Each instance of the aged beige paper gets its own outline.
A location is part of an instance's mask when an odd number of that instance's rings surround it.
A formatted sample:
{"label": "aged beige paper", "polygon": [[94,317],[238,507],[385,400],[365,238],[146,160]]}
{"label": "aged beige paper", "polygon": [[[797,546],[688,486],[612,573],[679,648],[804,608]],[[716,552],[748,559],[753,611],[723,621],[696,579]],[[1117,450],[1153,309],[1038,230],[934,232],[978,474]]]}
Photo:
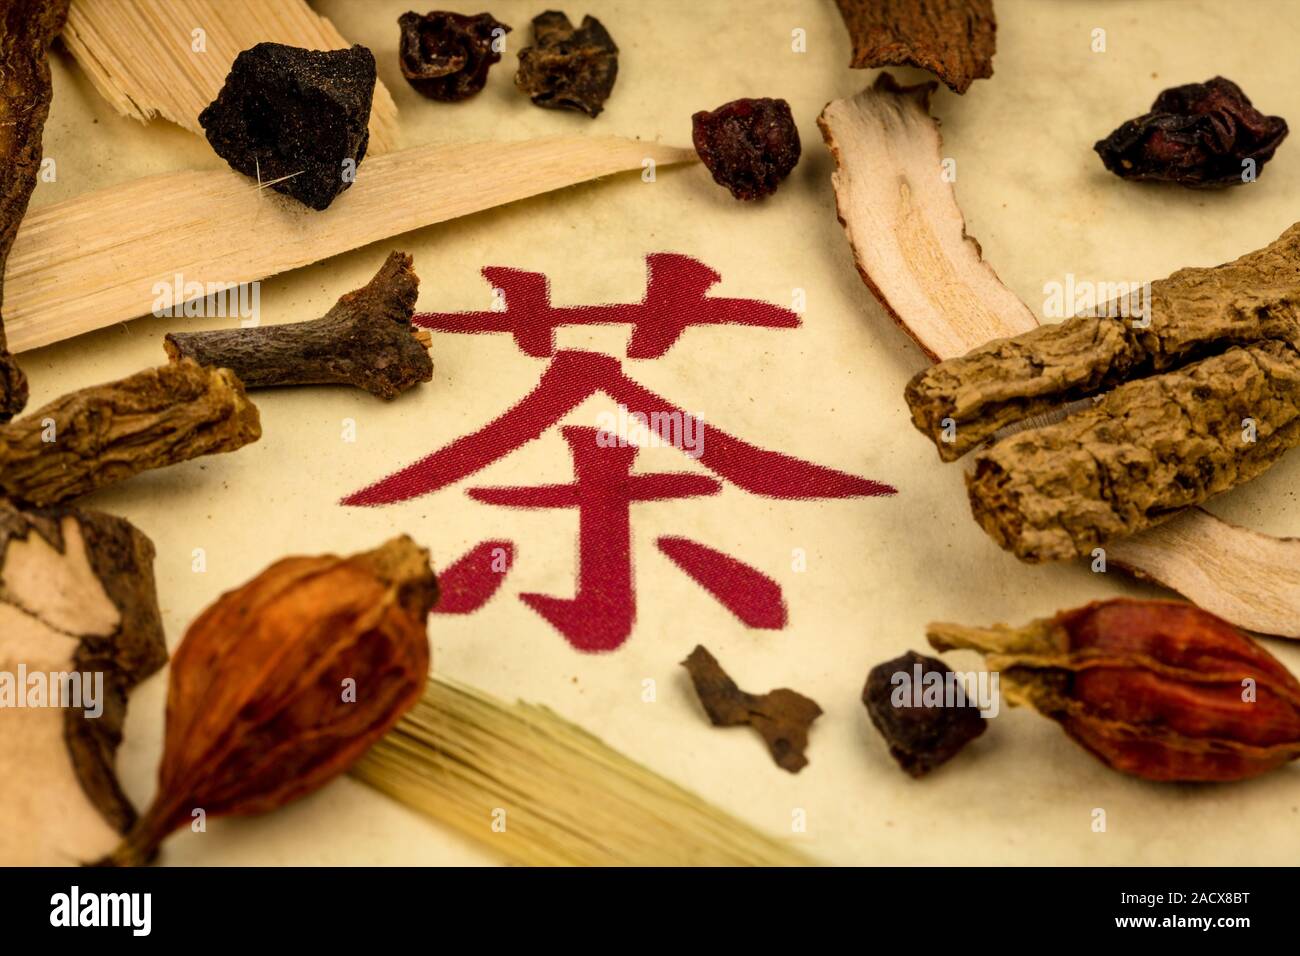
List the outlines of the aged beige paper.
{"label": "aged beige paper", "polygon": [[[493,420],[535,387],[549,360],[525,355],[508,335],[434,334],[435,380],[387,406],[354,391],[318,388],[257,393],[265,437],[241,452],[138,477],[87,502],[131,519],[156,542],[159,591],[172,646],[201,607],[285,553],[351,552],[403,530],[431,548],[440,569],[487,539],[515,541],[515,560],[498,593],[476,614],[431,618],[435,669],[500,696],[542,702],[728,810],[830,863],[1286,864],[1296,860],[1297,769],[1229,786],[1157,786],[1113,774],[1069,742],[1055,725],[1030,713],[1004,711],[972,747],[928,779],[913,781],[894,766],[858,699],[868,668],[907,649],[923,650],[927,620],[1020,621],[1103,597],[1164,593],[1081,565],[1025,567],[991,543],[970,519],[959,465],[944,466],[908,422],[902,387],[926,361],[860,283],[834,211],[830,164],[814,120],[827,101],[859,91],[875,72],[848,70],[849,40],[832,3],[818,0],[591,0],[566,12],[597,14],[622,48],[617,87],[599,119],[537,109],[513,88],[510,76],[540,3],[494,0],[492,13],[515,29],[481,96],[456,106],[423,101],[401,78],[395,55],[401,1],[317,0],[345,37],[370,46],[399,107],[404,144],[571,133],[616,134],[687,146],[691,113],[742,96],[786,97],[799,123],[805,157],[774,198],[739,205],[698,166],[621,176],[403,236],[262,283],[262,322],[306,320],[367,279],[391,248],[413,253],[425,312],[491,309],[484,265],[545,273],[556,305],[637,301],[644,292],[647,253],[694,256],[723,277],[713,294],[805,305],[799,329],[689,328],[662,358],[627,359],[628,326],[559,329],[558,346],[612,355],[635,382],[751,444],[897,487],[898,495],[813,501],[763,498],[726,481],[714,496],[634,504],[630,518],[637,621],[628,641],[610,654],[578,653],[520,594],[574,595],[579,527],[575,510],[521,510],[471,500],[467,488],[571,482],[571,454],[558,428],[449,488],[384,508],[341,507],[340,499]],[[1293,51],[1300,6],[1285,0],[1249,4],[1000,0],[996,72],[960,98],[941,88],[934,101],[968,227],[1003,280],[1042,317],[1045,284],[1066,278],[1141,282],[1182,266],[1218,264],[1273,240],[1300,211],[1300,143],[1285,142],[1255,185],[1216,193],[1122,182],[1104,171],[1091,143],[1147,107],[1160,89],[1221,74],[1237,81],[1263,111],[1300,122],[1300,70]],[[164,858],[176,864],[496,863],[489,844],[464,841],[346,778],[281,813],[174,836]],[[118,118],[60,50],[45,154],[57,161],[57,180],[38,186],[34,206],[159,171],[221,167],[204,141],[174,126]],[[776,769],[754,733],[709,727],[677,662],[702,641],[748,690],[788,686],[816,699],[826,712],[812,731],[809,766],[796,776]],[[35,407],[65,391],[162,362],[165,331],[230,325],[230,319],[145,319],[24,355]],[[655,547],[658,536],[685,536],[742,560],[780,584],[789,616],[784,629],[748,629]],[[1217,514],[1270,533],[1300,534],[1297,456],[1212,505]],[[147,803],[160,750],[165,681],[160,674],[135,693],[121,763],[128,793]],[[710,472],[673,448],[644,449],[634,470]],[[592,428],[615,402],[601,395],[580,403],[561,423]],[[1295,670],[1300,651],[1273,641],[1268,647]],[[442,5],[472,14],[482,3]]]}

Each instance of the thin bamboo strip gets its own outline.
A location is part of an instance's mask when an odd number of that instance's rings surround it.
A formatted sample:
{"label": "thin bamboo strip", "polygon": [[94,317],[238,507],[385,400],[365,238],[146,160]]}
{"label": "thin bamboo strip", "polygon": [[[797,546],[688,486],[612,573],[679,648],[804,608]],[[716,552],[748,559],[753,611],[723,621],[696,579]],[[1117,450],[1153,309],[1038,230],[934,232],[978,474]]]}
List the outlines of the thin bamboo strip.
{"label": "thin bamboo strip", "polygon": [[661,166],[694,160],[693,151],[617,138],[557,137],[524,141],[421,146],[368,159],[357,169],[357,181],[326,210],[318,213],[228,170],[164,174],[89,193],[30,211],[21,224],[5,272],[5,323],[11,351],[29,350],[152,312],[157,282],[171,287],[177,274],[187,283],[232,285],[256,280],[422,227],[625,170],[640,169],[647,159]]}
{"label": "thin bamboo strip", "polygon": [[363,782],[486,845],[512,862],[533,865],[679,866],[690,865],[810,865],[815,862],[798,850],[769,837],[605,745],[601,740],[546,708],[525,703],[507,704],[469,687],[441,678],[430,679],[422,699],[350,772]]}
{"label": "thin bamboo strip", "polygon": [[[329,21],[313,12],[304,0],[72,0],[62,39],[98,91],[121,113],[144,122],[158,115],[203,136],[196,117],[215,98],[237,54],[261,41],[272,41],[313,49],[338,49],[350,46]],[[369,151],[376,155],[396,148],[399,140],[396,104],[382,82],[377,82],[371,111]],[[203,50],[193,50],[195,29],[203,30]]]}

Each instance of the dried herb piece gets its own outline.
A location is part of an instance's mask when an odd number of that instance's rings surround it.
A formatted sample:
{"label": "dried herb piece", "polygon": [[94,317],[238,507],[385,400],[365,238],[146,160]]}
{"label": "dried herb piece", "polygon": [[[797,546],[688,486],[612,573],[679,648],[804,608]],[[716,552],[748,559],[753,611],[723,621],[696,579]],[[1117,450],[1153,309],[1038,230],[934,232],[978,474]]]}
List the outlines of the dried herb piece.
{"label": "dried herb piece", "polygon": [[438,595],[428,553],[403,535],[372,551],[352,556],[292,557],[274,563],[246,585],[223,595],[191,624],[171,663],[164,751],[155,801],[105,863],[134,866],[149,861],[168,834],[192,821],[192,810],[202,808],[209,817],[258,814],[278,808],[314,790],[346,770],[419,699],[429,673],[427,617]]}
{"label": "dried herb piece", "polygon": [[1289,132],[1285,119],[1260,113],[1237,84],[1218,75],[1205,83],[1193,83],[1167,89],[1159,94],[1148,113],[1126,122],[1093,146],[1108,170],[1125,179],[1175,182],[1192,188],[1218,188],[1252,182]]}
{"label": "dried herb piece", "polygon": [[148,469],[159,468],[203,455],[235,450],[261,437],[258,409],[248,400],[238,379],[228,370],[203,368],[189,361],[140,372],[124,379],[70,393],[16,421],[0,427],[0,495],[38,506],[57,504],[112,484]]}
{"label": "dried herb piece", "polygon": [[996,21],[991,0],[836,0],[854,46],[850,67],[859,68],[898,65],[913,65],[932,72],[958,94],[964,93],[975,79],[992,77],[992,58],[996,50]]}
{"label": "dried herb piece", "polygon": [[[957,754],[965,745],[985,731],[986,722],[973,702],[967,702],[963,686],[943,661],[910,652],[880,664],[870,671],[861,697],[873,724],[885,739],[891,754],[905,772],[914,777],[922,777]],[[956,697],[953,706],[945,706],[943,696],[936,702],[926,696],[930,687],[938,687],[941,696],[946,687],[953,687]]]}
{"label": "dried herb piece", "polygon": [[364,158],[369,136],[367,127],[376,79],[375,59],[369,50],[357,44],[347,50],[308,50],[264,41],[238,55],[217,98],[199,114],[199,122],[215,152],[236,170],[321,211],[352,184],[356,170]]}
{"label": "dried herb piece", "polygon": [[[36,182],[42,158],[42,134],[52,95],[50,71],[47,56],[48,47],[63,28],[69,0],[0,0],[0,76],[5,79],[0,85],[0,309],[3,305],[5,264]],[[3,321],[0,317],[0,422],[6,422],[23,410],[28,398],[27,379],[8,350]]]}
{"label": "dried herb piece", "polygon": [[1059,722],[1070,736],[1113,769],[1154,781],[1232,781],[1258,776],[1300,756],[1300,681],[1256,642],[1226,622],[1194,606],[1178,602],[1121,600],[1095,603],[1017,628],[1000,625],[986,629],[944,623],[928,625],[929,642],[938,650],[969,648],[986,654],[986,666],[1001,673],[1001,692],[1013,704],[1024,704]]}
{"label": "dried herb piece", "polygon": [[547,11],[532,19],[534,45],[520,49],[515,83],[517,88],[529,96],[534,104],[546,108],[576,110],[595,118],[603,109],[603,104],[612,92],[618,69],[618,48],[601,22],[594,17],[584,16],[580,27],[574,28],[564,12]]}
{"label": "dried herb piece", "polygon": [[934,442],[943,460],[954,460],[984,442],[1000,429],[1075,400],[1098,394],[1129,379],[1175,368],[1191,359],[1270,339],[1300,340],[1300,321],[1293,306],[1300,296],[1300,226],[1297,222],[1268,246],[1216,267],[1183,269],[1151,283],[1142,323],[1131,309],[1121,310],[1112,302],[1094,309],[1099,315],[1078,317],[984,344],[965,354],[923,370],[907,385],[906,396],[915,426]]}
{"label": "dried herb piece", "polygon": [[386,401],[432,377],[429,332],[413,328],[411,320],[418,293],[418,280],[409,255],[393,251],[368,285],[342,296],[331,310],[317,320],[273,326],[167,334],[164,345],[173,362],[187,357],[205,366],[231,369],[248,388],[311,384],[342,384],[360,388]]}
{"label": "dried herb piece", "polygon": [[1143,530],[1263,473],[1300,442],[1300,352],[1287,342],[1268,341],[1226,352],[1162,375],[1123,384],[1085,411],[1079,411],[1059,423],[1015,434],[977,456],[967,487],[976,520],[997,543],[1030,563],[1085,556],[1111,539]]}
{"label": "dried herb piece", "polygon": [[[153,577],[154,550],[150,540],[121,517],[68,508],[24,511],[0,499],[0,669],[13,685],[0,691],[0,770],[7,782],[0,790],[0,865],[56,866],[94,858],[110,850],[135,820],[134,810],[118,783],[114,767],[130,689],[165,664],[167,655]],[[68,674],[67,697],[56,681]],[[32,694],[40,692],[39,705],[32,706]]]}
{"label": "dried herb piece", "polygon": [[502,59],[496,41],[512,29],[489,14],[466,15],[443,11],[432,11],[423,15],[412,12],[403,13],[398,21],[400,30],[399,61],[402,73],[412,87],[425,96],[438,101],[451,102],[467,99],[484,89],[490,67]]}
{"label": "dried herb piece", "polygon": [[793,170],[801,155],[801,144],[789,104],[783,99],[758,98],[733,100],[711,112],[701,111],[692,115],[693,143],[697,152],[717,183],[727,188],[739,200],[754,200],[774,193],[782,180]]}
{"label": "dried herb piece", "polygon": [[750,725],[763,737],[776,764],[791,773],[796,773],[809,763],[805,755],[809,730],[813,721],[824,712],[816,702],[792,690],[781,688],[758,696],[741,691],[716,660],[703,646],[699,644],[682,664],[688,671],[700,701],[713,726]]}

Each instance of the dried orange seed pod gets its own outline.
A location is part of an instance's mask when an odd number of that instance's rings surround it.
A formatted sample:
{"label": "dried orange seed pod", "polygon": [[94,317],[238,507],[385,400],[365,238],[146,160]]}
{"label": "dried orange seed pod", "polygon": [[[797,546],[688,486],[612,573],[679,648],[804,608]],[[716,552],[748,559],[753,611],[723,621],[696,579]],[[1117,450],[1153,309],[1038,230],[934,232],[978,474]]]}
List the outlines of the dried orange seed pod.
{"label": "dried orange seed pod", "polygon": [[1002,692],[1012,704],[1025,704],[1060,723],[1071,737],[1113,769],[1155,781],[1234,781],[1257,776],[1300,756],[1300,681],[1251,637],[1219,618],[1190,604],[1164,601],[1113,600],[1095,603],[1017,628],[976,629],[950,624],[931,624],[928,629],[929,642],[938,650],[965,648],[983,652],[989,669],[1000,672]]}
{"label": "dried orange seed pod", "polygon": [[438,595],[428,553],[403,535],[373,551],[349,557],[291,557],[275,563],[242,587],[223,595],[194,621],[171,661],[164,748],[154,803],[104,863],[126,865],[148,862],[165,836],[191,822],[198,809],[208,816],[256,814],[275,809],[315,789],[347,769],[420,698],[429,671],[427,616]]}

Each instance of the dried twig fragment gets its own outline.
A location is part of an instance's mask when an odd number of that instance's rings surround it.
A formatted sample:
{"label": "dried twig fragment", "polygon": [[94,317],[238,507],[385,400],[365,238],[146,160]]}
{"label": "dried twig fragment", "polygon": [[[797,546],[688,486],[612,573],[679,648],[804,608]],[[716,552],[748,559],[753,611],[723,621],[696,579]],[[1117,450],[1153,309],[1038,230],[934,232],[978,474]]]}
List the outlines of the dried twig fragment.
{"label": "dried twig fragment", "polygon": [[983,258],[978,242],[965,232],[965,221],[955,199],[951,177],[944,175],[939,126],[929,112],[929,98],[935,83],[900,88],[889,73],[882,73],[872,87],[849,99],[832,101],[817,120],[837,167],[832,176],[839,219],[850,241],[859,273],[885,309],[928,355],[938,359],[964,354],[976,343],[1031,330],[1038,324],[1033,314],[1000,280]]}
{"label": "dried twig fragment", "polygon": [[581,25],[575,29],[564,12],[550,10],[533,18],[534,43],[519,51],[515,83],[519,90],[530,96],[534,104],[545,108],[575,110],[594,118],[601,112],[617,78],[619,50],[601,22],[594,17],[584,16]]}
{"label": "dried twig fragment", "polygon": [[6,782],[0,789],[0,865],[76,865],[106,853],[135,821],[135,812],[117,782],[114,766],[130,689],[166,663],[166,649],[154,585],[152,542],[122,518],[67,508],[24,511],[0,499],[0,708],[0,771]]}
{"label": "dried twig fragment", "polygon": [[984,442],[1001,428],[1112,387],[1132,377],[1171,369],[1190,359],[1230,347],[1273,339],[1300,340],[1300,226],[1298,222],[1268,246],[1216,267],[1183,269],[1150,284],[1148,300],[1099,304],[1096,315],[1076,317],[1013,337],[995,340],[920,372],[907,387],[906,395],[915,426],[935,443],[941,457],[952,461]]}
{"label": "dried twig fragment", "polygon": [[896,65],[913,65],[932,72],[957,93],[964,93],[975,79],[992,77],[992,58],[996,49],[996,22],[991,0],[836,0],[853,43],[852,68],[865,68]]}
{"label": "dried twig fragment", "polygon": [[[0,309],[3,305],[5,265],[36,181],[42,158],[42,134],[52,94],[50,71],[47,56],[48,47],[62,29],[68,10],[68,0],[0,0]],[[6,422],[22,410],[29,396],[26,378],[9,352],[3,322],[0,317],[0,422]]]}
{"label": "dried twig fragment", "polygon": [[1027,562],[1058,560],[1087,555],[1111,539],[1143,530],[1265,472],[1288,450],[1300,444],[1300,352],[1288,342],[1268,341],[1227,351],[1155,377],[1139,379],[1117,387],[1092,407],[1055,424],[1014,434],[978,455],[968,486],[974,517],[996,542]]}
{"label": "dried twig fragment", "polygon": [[810,726],[823,711],[816,702],[792,690],[781,688],[758,696],[741,691],[712,655],[702,645],[696,647],[682,664],[688,670],[698,696],[711,722],[716,726],[750,725],[763,737],[777,766],[795,774],[809,763],[805,754]]}
{"label": "dried twig fragment", "polygon": [[165,339],[166,352],[173,361],[189,358],[205,366],[231,369],[248,388],[312,384],[340,384],[354,386],[386,400],[432,378],[429,332],[413,328],[411,318],[419,290],[410,255],[393,251],[368,285],[344,295],[323,317],[306,322],[249,328],[168,334]]}
{"label": "dried twig fragment", "polygon": [[372,551],[350,556],[291,557],[276,562],[242,587],[224,594],[192,623],[173,658],[169,676],[165,743],[155,800],[104,863],[131,866],[151,861],[165,836],[191,822],[193,808],[202,808],[209,816],[258,814],[284,806],[344,772],[419,699],[429,674],[427,618],[439,592],[427,552],[403,535]]}
{"label": "dried twig fragment", "polygon": [[[967,744],[986,730],[987,724],[975,703],[967,701],[963,686],[955,674],[943,661],[910,652],[880,664],[870,670],[861,697],[872,723],[888,744],[890,753],[907,774],[919,778],[951,759]],[[955,695],[952,701],[945,700],[945,691]]]}
{"label": "dried twig fragment", "polygon": [[63,502],[117,482],[148,469],[163,467],[207,454],[232,451],[261,437],[258,410],[247,398],[238,379],[228,370],[203,368],[190,360],[138,373],[124,379],[70,393],[19,420],[0,427],[0,495],[39,506]]}
{"label": "dried twig fragment", "polygon": [[199,122],[215,152],[238,171],[317,210],[325,210],[339,194],[352,186],[369,141],[368,125],[376,79],[375,59],[368,49],[358,44],[347,50],[310,50],[264,41],[237,55],[218,97],[199,115]]}

